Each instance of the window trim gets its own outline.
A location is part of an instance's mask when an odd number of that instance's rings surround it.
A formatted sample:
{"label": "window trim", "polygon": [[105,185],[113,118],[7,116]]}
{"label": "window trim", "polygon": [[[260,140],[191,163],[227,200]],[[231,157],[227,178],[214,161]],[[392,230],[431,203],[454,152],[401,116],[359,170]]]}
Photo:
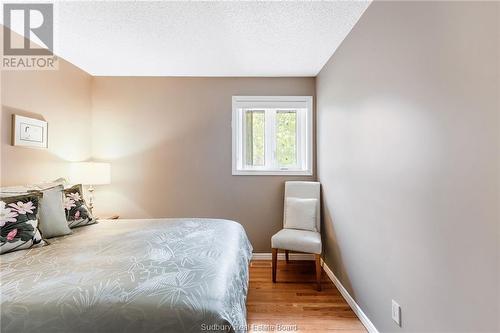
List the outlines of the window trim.
{"label": "window trim", "polygon": [[[313,158],[314,154],[313,139],[313,100],[312,96],[232,96],[232,175],[288,175],[292,176],[307,175],[313,175]],[[244,152],[243,141],[244,122],[240,116],[240,110],[244,108],[252,109],[265,108],[277,108],[290,109],[299,108],[306,109],[305,124],[302,130],[297,131],[298,135],[302,135],[301,133],[305,132],[305,168],[280,170],[279,169],[271,170],[253,169],[255,170],[238,168]],[[298,146],[303,144],[297,137],[297,159],[301,154]]]}

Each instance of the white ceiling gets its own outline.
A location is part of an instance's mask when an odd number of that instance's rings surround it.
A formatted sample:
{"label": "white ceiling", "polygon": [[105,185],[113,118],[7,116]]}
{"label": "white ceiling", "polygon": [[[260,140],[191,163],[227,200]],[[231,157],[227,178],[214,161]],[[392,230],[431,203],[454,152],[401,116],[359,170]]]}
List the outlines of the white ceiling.
{"label": "white ceiling", "polygon": [[290,2],[273,1],[269,2],[213,2],[113,1],[60,1],[55,4],[55,51],[59,55],[93,75],[100,76],[315,76],[354,26],[370,2],[366,1]]}

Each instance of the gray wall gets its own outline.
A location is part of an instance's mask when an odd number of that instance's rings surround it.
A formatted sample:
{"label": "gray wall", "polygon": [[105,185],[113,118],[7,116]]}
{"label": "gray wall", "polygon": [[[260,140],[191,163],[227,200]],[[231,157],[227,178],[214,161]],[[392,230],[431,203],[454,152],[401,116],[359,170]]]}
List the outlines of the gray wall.
{"label": "gray wall", "polygon": [[100,216],[116,213],[125,218],[170,217],[208,217],[234,219],[244,226],[256,252],[270,252],[270,237],[282,227],[284,181],[288,179],[315,179],[310,177],[253,176],[231,176],[231,95],[315,95],[315,78],[198,78],[94,77],[92,87],[92,151],[95,158],[110,161],[112,165],[112,184],[96,190],[96,210]]}
{"label": "gray wall", "polygon": [[[88,159],[91,154],[91,138],[89,134],[91,127],[91,83],[92,77],[87,73],[59,57],[59,70],[17,71],[0,71],[1,103],[0,130],[1,145],[0,164],[0,186],[7,186],[34,183],[53,180],[59,177],[67,177],[69,161],[78,161]],[[12,113],[48,121],[48,149],[37,149],[12,146]],[[0,24],[0,45],[2,45],[4,27]],[[22,37],[16,34],[12,34],[14,39]]]}
{"label": "gray wall", "polygon": [[[499,24],[499,2],[374,2],[317,77],[318,176],[323,185],[325,260],[381,332],[481,332],[499,331],[499,258],[498,254],[499,194]],[[391,322],[391,299],[397,300],[402,307],[402,329]]]}

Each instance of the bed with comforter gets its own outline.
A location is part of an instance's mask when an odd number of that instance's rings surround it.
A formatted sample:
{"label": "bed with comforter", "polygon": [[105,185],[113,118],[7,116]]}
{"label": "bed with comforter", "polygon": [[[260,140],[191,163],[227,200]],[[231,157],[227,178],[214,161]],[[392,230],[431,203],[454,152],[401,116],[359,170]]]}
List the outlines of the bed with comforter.
{"label": "bed with comforter", "polygon": [[1,303],[1,332],[156,332],[245,331],[246,319],[245,305],[248,286],[248,266],[251,256],[252,248],[241,225],[233,221],[213,219],[149,219],[106,221],[75,229],[73,234],[52,240],[50,245],[1,255],[0,261]]}

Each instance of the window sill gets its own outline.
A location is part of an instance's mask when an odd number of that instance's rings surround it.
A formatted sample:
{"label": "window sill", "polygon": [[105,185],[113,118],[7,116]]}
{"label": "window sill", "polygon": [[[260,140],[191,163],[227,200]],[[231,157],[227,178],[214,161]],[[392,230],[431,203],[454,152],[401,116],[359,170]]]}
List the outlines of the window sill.
{"label": "window sill", "polygon": [[235,176],[312,176],[313,172],[310,170],[275,170],[271,171],[255,170],[232,170],[232,175]]}

